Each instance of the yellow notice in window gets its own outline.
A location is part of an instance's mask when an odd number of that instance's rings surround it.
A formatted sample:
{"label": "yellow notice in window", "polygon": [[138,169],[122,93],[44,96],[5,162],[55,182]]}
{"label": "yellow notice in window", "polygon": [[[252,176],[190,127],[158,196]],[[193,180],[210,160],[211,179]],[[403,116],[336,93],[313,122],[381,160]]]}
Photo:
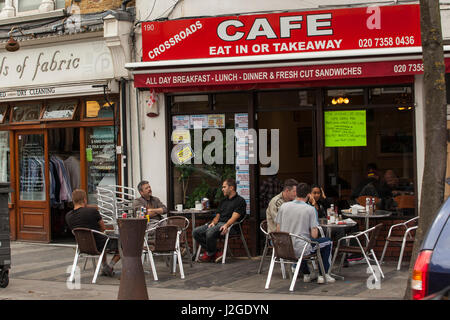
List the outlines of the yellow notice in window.
{"label": "yellow notice in window", "polygon": [[86,117],[89,118],[93,118],[98,117],[98,113],[101,107],[97,101],[86,101]]}
{"label": "yellow notice in window", "polygon": [[324,114],[325,142],[325,147],[348,147],[367,146],[366,125],[366,110],[353,110],[351,111],[326,111]]}
{"label": "yellow notice in window", "polygon": [[189,146],[191,145],[179,145],[178,151],[177,149],[176,152],[176,160],[178,160],[178,164],[183,164],[185,163],[194,157],[194,155],[191,147]]}

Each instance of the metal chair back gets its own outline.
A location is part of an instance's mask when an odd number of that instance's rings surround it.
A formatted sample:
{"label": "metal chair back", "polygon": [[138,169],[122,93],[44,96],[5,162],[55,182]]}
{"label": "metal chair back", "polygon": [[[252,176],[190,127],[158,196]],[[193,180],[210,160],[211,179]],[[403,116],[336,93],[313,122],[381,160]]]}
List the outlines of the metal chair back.
{"label": "metal chair back", "polygon": [[154,248],[153,252],[158,253],[169,252],[176,251],[176,243],[177,239],[178,227],[173,225],[168,225],[166,226],[158,226],[155,230],[155,241]]}
{"label": "metal chair back", "polygon": [[91,255],[99,255],[102,253],[98,251],[93,233],[90,229],[86,228],[74,228],[72,231],[75,237],[80,253]]}
{"label": "metal chair back", "polygon": [[260,230],[266,235],[264,236],[268,236],[267,225],[267,220],[263,220],[260,224]]}
{"label": "metal chair back", "polygon": [[365,249],[366,252],[368,252],[374,248],[376,243],[376,240],[380,232],[383,225],[382,222],[374,227],[369,237],[369,240]]}
{"label": "metal chair back", "polygon": [[295,255],[292,239],[288,232],[270,232],[269,235],[272,241],[273,247],[275,251],[275,256],[280,259],[291,261],[296,261],[299,259]]}

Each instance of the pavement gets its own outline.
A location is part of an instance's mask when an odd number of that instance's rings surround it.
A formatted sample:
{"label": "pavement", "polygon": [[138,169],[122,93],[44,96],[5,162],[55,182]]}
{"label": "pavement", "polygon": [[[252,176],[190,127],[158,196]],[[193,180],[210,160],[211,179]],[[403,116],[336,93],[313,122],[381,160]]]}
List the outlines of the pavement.
{"label": "pavement", "polygon": [[[194,263],[190,266],[188,259],[184,259],[185,280],[181,279],[179,273],[172,274],[162,256],[155,259],[159,280],[154,282],[149,264],[145,261],[144,266],[147,289],[150,300],[314,300],[399,300],[403,299],[408,279],[408,262],[404,263],[401,271],[397,271],[395,261],[385,263],[381,266],[386,277],[379,283],[373,282],[365,264],[352,265],[341,270],[344,279],[328,284],[304,283],[299,275],[294,292],[289,292],[290,280],[282,278],[279,264],[274,270],[269,290],[264,288],[270,260],[266,258],[262,274],[257,274],[260,257],[247,258],[237,257],[227,258],[226,264],[203,263]],[[78,287],[67,283],[75,251],[75,245],[40,244],[15,241],[11,243],[12,262],[9,285],[5,288],[0,288],[0,300],[116,300],[120,283],[121,263],[116,264],[114,277],[99,276],[95,285],[91,283],[94,272],[92,262],[88,262],[86,269],[81,271],[81,279]],[[84,263],[82,259],[78,265],[82,268]]]}

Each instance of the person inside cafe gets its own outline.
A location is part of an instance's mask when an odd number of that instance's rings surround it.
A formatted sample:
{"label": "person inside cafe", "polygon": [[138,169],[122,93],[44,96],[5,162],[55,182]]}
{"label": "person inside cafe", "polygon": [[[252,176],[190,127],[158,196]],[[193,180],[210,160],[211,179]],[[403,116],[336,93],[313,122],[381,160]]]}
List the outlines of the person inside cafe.
{"label": "person inside cafe", "polygon": [[193,235],[195,239],[205,250],[204,254],[200,257],[200,262],[218,262],[222,258],[223,252],[217,250],[217,240],[221,235],[225,235],[232,224],[242,219],[246,213],[246,201],[236,193],[236,181],[230,177],[222,183],[222,191],[225,199],[220,202],[217,210],[216,215],[212,221],[202,226],[196,227],[193,231]]}
{"label": "person inside cafe", "polygon": [[[146,208],[146,213],[149,217],[149,222],[147,228],[148,229],[155,227],[160,220],[162,219],[162,215],[167,214],[167,208],[160,200],[160,199],[152,195],[152,189],[148,181],[144,180],[138,184],[137,188],[141,196],[133,201],[132,206],[134,211],[139,210],[143,207]],[[152,238],[154,237],[154,231],[149,233],[149,237]]]}
{"label": "person inside cafe", "polygon": [[[319,238],[319,233],[316,209],[312,206],[306,203],[311,194],[311,187],[306,183],[300,183],[297,187],[297,196],[295,200],[281,205],[276,218],[277,227],[277,231],[287,232],[305,237],[313,240],[319,242],[319,248],[325,272],[325,275],[322,274],[317,277],[317,284],[325,283],[325,276],[328,282],[335,282],[335,279],[329,275],[331,261],[332,241],[326,237]],[[305,246],[309,246],[305,249],[305,254],[311,254],[316,252],[317,247],[311,248],[310,244],[298,238],[293,238],[293,245],[296,256],[299,257]],[[306,263],[302,260],[301,269],[304,276],[303,279],[305,283],[314,280],[315,276],[311,274]]]}
{"label": "person inside cafe", "polygon": [[374,197],[381,198],[382,194],[382,187],[377,167],[375,163],[369,163],[367,166],[367,175],[365,179],[354,189],[351,196],[352,200],[356,200],[360,196],[369,196]]}
{"label": "person inside cafe", "polygon": [[276,231],[276,224],[275,219],[279,209],[282,204],[286,202],[294,200],[296,197],[296,189],[298,182],[294,179],[287,179],[284,183],[283,187],[283,191],[271,199],[271,200],[266,211],[267,229],[268,233]]}
{"label": "person inside cafe", "polygon": [[[69,228],[72,230],[76,228],[87,228],[102,232],[106,230],[104,222],[97,208],[87,207],[87,196],[85,191],[80,189],[75,189],[72,193],[72,198],[74,209],[66,214],[66,222]],[[106,250],[114,253],[110,263],[107,263],[106,254],[103,256],[102,267],[102,275],[113,277],[114,273],[113,269],[116,263],[120,260],[120,256],[118,252],[118,243],[117,239],[111,238],[108,242]],[[102,252],[104,246],[107,238],[94,233],[94,237],[98,251]]]}

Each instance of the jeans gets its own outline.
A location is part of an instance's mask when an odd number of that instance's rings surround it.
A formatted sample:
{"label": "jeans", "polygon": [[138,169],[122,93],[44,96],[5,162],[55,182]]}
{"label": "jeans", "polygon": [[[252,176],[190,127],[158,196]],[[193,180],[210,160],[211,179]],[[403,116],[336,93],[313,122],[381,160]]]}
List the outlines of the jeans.
{"label": "jeans", "polygon": [[[313,241],[319,242],[320,252],[325,272],[327,274],[331,265],[331,261],[332,243],[331,239],[330,239],[326,237],[322,237],[324,238],[313,239]],[[302,261],[300,269],[301,270],[303,274],[310,274],[309,270],[307,266],[306,261]],[[311,254],[316,252],[317,248],[316,247],[311,250]],[[319,267],[319,271],[321,274],[321,271]]]}
{"label": "jeans", "polygon": [[215,226],[208,228],[209,223],[195,228],[193,231],[193,236],[198,243],[204,248],[206,249],[208,256],[212,256],[216,253],[217,249],[217,240],[220,236],[221,230],[220,232],[220,227],[224,225],[224,222],[218,222]]}

